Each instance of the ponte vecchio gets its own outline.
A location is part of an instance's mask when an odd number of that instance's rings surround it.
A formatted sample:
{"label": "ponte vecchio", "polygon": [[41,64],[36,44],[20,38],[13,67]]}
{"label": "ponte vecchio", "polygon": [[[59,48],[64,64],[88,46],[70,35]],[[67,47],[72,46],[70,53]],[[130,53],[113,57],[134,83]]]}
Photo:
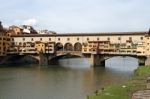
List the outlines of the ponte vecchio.
{"label": "ponte vecchio", "polygon": [[46,66],[49,64],[57,63],[60,58],[61,58],[68,57],[66,58],[77,57],[86,58],[92,67],[93,66],[105,66],[105,60],[115,56],[129,56],[137,58],[140,65],[150,65],[150,35],[149,31],[141,32],[126,32],[98,33],[67,33],[39,34],[31,34],[18,32],[18,34],[12,33],[12,31],[1,31],[0,42],[1,45],[0,54],[2,58],[0,63],[2,64],[4,62],[8,61],[9,59],[13,59],[17,56],[21,57],[18,59],[20,59],[26,56],[30,56],[38,61],[40,66]]}

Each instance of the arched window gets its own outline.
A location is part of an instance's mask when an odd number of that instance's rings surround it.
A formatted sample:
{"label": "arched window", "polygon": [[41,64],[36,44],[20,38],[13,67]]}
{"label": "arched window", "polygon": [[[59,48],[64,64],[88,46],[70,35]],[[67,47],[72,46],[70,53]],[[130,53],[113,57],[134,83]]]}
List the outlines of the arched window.
{"label": "arched window", "polygon": [[58,51],[63,51],[63,44],[61,43],[57,43],[55,46],[55,50]]}
{"label": "arched window", "polygon": [[64,47],[64,50],[67,51],[73,51],[73,45],[70,43],[66,43]]}
{"label": "arched window", "polygon": [[74,51],[82,51],[82,47],[81,43],[78,42],[74,44]]}

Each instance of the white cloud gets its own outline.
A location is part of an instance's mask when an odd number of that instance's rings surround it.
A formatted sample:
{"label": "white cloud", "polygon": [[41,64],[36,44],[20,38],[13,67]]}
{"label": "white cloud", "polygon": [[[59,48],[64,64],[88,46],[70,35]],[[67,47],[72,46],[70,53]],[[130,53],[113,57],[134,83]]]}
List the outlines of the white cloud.
{"label": "white cloud", "polygon": [[[97,32],[128,31],[143,31],[148,29],[150,25],[149,26],[150,20],[150,14],[148,13],[150,9],[150,0],[45,0],[45,2],[42,1],[44,0],[13,0],[13,2],[8,2],[8,0],[2,0],[1,4],[3,4],[0,8],[0,13],[3,13],[0,17],[3,23],[9,24],[12,25],[21,25],[23,24],[32,25],[36,28],[44,28],[56,31],[57,32]],[[15,20],[18,19],[20,20]]]}
{"label": "white cloud", "polygon": [[34,19],[28,19],[23,21],[22,24],[25,25],[29,25],[33,26],[37,25],[37,20],[33,18]]}

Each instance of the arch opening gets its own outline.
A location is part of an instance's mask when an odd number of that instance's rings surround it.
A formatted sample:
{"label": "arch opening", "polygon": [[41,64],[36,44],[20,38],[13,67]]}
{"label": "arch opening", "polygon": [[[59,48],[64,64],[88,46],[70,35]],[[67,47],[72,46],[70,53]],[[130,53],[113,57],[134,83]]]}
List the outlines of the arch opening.
{"label": "arch opening", "polygon": [[82,44],[78,42],[74,44],[74,51],[82,51]]}
{"label": "arch opening", "polygon": [[64,54],[66,55],[61,55],[53,57],[52,58],[48,60],[48,63],[51,65],[60,65],[59,62],[59,60],[64,59],[78,58],[82,57],[80,56],[69,54]]}
{"label": "arch opening", "polygon": [[63,51],[63,44],[61,43],[56,43],[55,48],[56,51]]}
{"label": "arch opening", "polygon": [[136,69],[139,65],[139,59],[135,57],[129,56],[112,56],[114,57],[109,57],[105,59],[106,68],[112,69],[120,71],[132,71]]}
{"label": "arch opening", "polygon": [[38,64],[39,60],[34,57],[33,57],[30,55],[13,55],[6,57],[2,60],[0,64],[6,65],[10,66],[8,65],[14,66],[12,65],[17,66],[21,66],[19,65],[23,66],[21,65],[32,64]]}
{"label": "arch opening", "polygon": [[70,43],[66,43],[64,47],[64,51],[73,51],[73,45]]}

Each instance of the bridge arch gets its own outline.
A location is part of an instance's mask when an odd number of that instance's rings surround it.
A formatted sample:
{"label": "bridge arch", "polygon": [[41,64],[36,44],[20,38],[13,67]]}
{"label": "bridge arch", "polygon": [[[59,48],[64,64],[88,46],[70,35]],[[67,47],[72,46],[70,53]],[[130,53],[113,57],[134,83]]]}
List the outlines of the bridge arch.
{"label": "bridge arch", "polygon": [[56,43],[55,46],[55,50],[58,51],[63,51],[64,48],[62,43],[58,42],[60,43]]}
{"label": "bridge arch", "polygon": [[61,59],[74,58],[78,58],[83,56],[70,54],[68,52],[68,54],[58,55],[59,56],[54,56],[48,59],[48,63],[54,65],[58,65],[60,63],[58,61]]}
{"label": "bridge arch", "polygon": [[106,56],[102,59],[106,61],[107,60],[112,59],[110,58],[121,57],[128,57],[138,59],[138,57],[136,56],[124,55],[125,56],[116,55],[112,56]]}
{"label": "bridge arch", "polygon": [[82,44],[78,42],[74,44],[74,51],[82,51]]}
{"label": "bridge arch", "polygon": [[64,46],[64,51],[73,51],[73,49],[74,49],[72,44],[70,43],[66,43]]}
{"label": "bridge arch", "polygon": [[[110,64],[114,64],[115,65],[117,61],[117,64],[123,64],[120,62],[125,61],[129,60],[128,61],[131,59],[132,60],[135,60],[131,62],[134,64],[140,65],[144,63],[144,59],[140,57],[128,55],[122,55],[124,56],[118,55],[110,55],[106,56],[108,55],[104,56],[99,60],[104,64],[108,64],[106,65]],[[115,63],[114,61],[115,59]],[[120,61],[120,59],[121,59],[121,60]]]}

